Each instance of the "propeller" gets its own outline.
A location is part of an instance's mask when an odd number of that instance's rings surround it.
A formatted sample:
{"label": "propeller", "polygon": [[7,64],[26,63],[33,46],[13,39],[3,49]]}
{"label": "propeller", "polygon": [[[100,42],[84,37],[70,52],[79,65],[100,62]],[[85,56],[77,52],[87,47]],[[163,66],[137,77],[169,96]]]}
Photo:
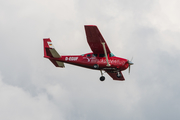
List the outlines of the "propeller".
{"label": "propeller", "polygon": [[132,63],[133,57],[130,62],[128,59],[129,71],[130,74],[130,66],[134,64],[133,61]]}

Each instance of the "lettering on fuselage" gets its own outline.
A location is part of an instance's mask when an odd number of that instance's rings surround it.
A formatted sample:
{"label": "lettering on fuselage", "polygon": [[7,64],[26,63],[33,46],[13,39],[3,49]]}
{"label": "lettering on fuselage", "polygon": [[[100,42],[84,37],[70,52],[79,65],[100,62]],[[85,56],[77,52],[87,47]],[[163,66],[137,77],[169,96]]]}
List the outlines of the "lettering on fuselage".
{"label": "lettering on fuselage", "polygon": [[[107,63],[106,59],[98,59],[94,57],[89,58],[85,57],[84,59],[87,59],[87,62],[96,63],[99,61],[99,63],[106,64]],[[109,60],[109,64],[121,65],[125,65],[125,61],[124,60],[114,59],[109,59],[108,62]]]}
{"label": "lettering on fuselage", "polygon": [[65,61],[77,61],[78,59],[78,57],[65,57]]}
{"label": "lettering on fuselage", "polygon": [[[113,64],[124,65],[125,63],[125,61],[119,60],[108,60],[109,62],[109,64]],[[106,59],[102,59],[101,58],[100,63],[107,63]]]}

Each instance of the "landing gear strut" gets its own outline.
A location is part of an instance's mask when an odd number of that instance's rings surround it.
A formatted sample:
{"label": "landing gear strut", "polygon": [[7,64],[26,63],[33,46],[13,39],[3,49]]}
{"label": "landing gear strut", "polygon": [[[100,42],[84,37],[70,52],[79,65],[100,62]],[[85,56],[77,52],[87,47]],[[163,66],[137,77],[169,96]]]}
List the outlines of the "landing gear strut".
{"label": "landing gear strut", "polygon": [[104,81],[105,79],[105,77],[103,75],[102,70],[100,70],[101,74],[100,81]]}
{"label": "landing gear strut", "polygon": [[120,78],[122,76],[120,72],[118,71],[117,73],[117,77]]}

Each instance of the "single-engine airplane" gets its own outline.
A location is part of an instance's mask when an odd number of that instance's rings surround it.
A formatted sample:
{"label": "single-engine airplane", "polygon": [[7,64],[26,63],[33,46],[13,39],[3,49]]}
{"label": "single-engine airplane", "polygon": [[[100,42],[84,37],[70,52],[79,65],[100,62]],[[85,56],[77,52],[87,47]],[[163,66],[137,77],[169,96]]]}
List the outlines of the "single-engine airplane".
{"label": "single-engine airplane", "polygon": [[114,56],[110,50],[107,44],[97,27],[98,26],[92,25],[84,25],[85,29],[87,41],[92,51],[92,53],[88,53],[80,55],[66,55],[60,56],[53,46],[51,41],[50,38],[45,38],[43,39],[44,43],[44,57],[49,59],[56,67],[61,67],[61,68],[65,67],[64,64],[65,63],[92,69],[96,70],[100,70],[101,74],[100,80],[104,82],[105,78],[102,71],[104,71],[110,75],[114,80],[118,80],[122,81],[125,80],[121,71],[122,71],[128,68],[129,66],[129,73],[130,71],[130,66],[134,64],[130,61],[126,59]]}

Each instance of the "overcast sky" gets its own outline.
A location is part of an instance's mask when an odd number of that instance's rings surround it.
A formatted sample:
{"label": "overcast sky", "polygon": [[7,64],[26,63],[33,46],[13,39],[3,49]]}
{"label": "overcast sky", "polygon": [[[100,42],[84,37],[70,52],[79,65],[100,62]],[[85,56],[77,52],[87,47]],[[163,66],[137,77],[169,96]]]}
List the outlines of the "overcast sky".
{"label": "overcast sky", "polygon": [[[180,120],[180,75],[180,18],[180,0],[15,0],[1,0],[0,3],[0,62],[0,119],[3,120],[95,120],[168,120]],[[134,65],[131,68],[131,74],[129,75],[127,70],[122,72],[126,80],[122,82],[113,80],[105,73],[106,80],[103,82],[99,81],[100,72],[65,64],[66,68],[57,68],[48,60],[43,57],[43,38],[51,38],[55,47],[60,55],[77,54],[83,54],[91,51],[87,43],[84,29],[84,25],[97,25],[105,39],[111,51],[117,56],[129,59],[133,58]]]}

